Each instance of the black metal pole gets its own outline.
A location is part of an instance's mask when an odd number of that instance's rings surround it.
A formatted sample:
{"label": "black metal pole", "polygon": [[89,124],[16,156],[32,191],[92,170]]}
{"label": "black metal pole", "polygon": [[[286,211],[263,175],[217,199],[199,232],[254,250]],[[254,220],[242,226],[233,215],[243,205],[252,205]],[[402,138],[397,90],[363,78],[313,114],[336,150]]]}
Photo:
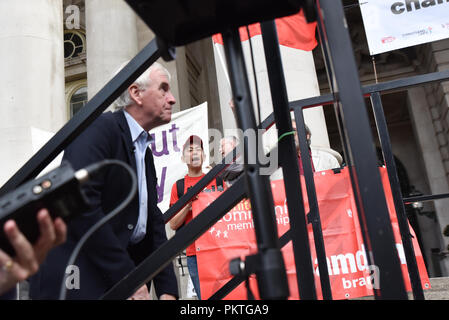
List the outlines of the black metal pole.
{"label": "black metal pole", "polygon": [[333,73],[332,66],[330,59],[330,54],[326,45],[326,34],[322,23],[317,23],[317,27],[318,35],[320,41],[322,54],[324,59],[325,67],[331,94],[333,97],[334,102],[333,104],[339,135],[343,149],[343,156],[346,161],[348,160],[348,152],[347,145],[343,142],[344,132],[343,134],[344,127],[342,118],[340,110],[338,106],[337,91],[335,87],[335,78]]}
{"label": "black metal pole", "polygon": [[326,253],[318,204],[313,172],[311,163],[312,159],[309,153],[309,148],[307,143],[304,119],[302,110],[295,110],[295,118],[298,137],[300,144],[300,151],[306,185],[307,194],[309,202],[308,222],[312,224],[312,228],[314,236],[315,250],[317,258],[322,294],[324,300],[332,300],[332,293],[326,256]]}
{"label": "black metal pole", "polygon": [[392,149],[386,121],[382,105],[381,97],[379,92],[371,94],[371,101],[379,137],[391,187],[398,223],[404,248],[408,271],[410,278],[413,294],[415,300],[425,300],[422,287],[417,263],[408,222],[402,197],[399,179],[397,174],[397,170]]}
{"label": "black metal pole", "polygon": [[[449,80],[449,70],[448,70],[410,77],[404,79],[392,80],[362,87],[362,94],[366,97],[375,92],[388,92],[411,87]],[[328,105],[339,102],[338,92],[307,98],[290,102],[289,106],[291,110],[298,108],[311,108],[317,106]],[[274,115],[272,114],[262,122],[262,128],[268,128],[274,121]],[[331,68],[331,66],[326,65],[327,68]]]}
{"label": "black metal pole", "polygon": [[[258,137],[256,120],[254,115],[250,89],[246,69],[241,42],[238,29],[232,29],[223,33],[224,48],[227,60],[230,79],[234,100],[237,122],[245,134],[252,134],[256,137],[256,141],[248,141],[247,136],[244,137],[243,145],[244,165],[248,196],[250,200],[255,229],[258,251],[261,263],[256,274],[259,292],[262,299],[286,299],[289,295],[287,278],[285,266],[280,248],[274,210],[274,204],[268,175],[260,175],[259,151],[263,153],[262,142]],[[249,157],[253,158],[252,161],[248,161]]]}
{"label": "black metal pole", "polygon": [[177,202],[166,211],[163,215],[164,222],[167,223],[195,196],[207,187],[207,185],[229,165],[233,159],[231,157],[227,157],[221,162],[223,163],[218,164],[211,169],[204,177],[193,186],[184,194],[182,196]]}
{"label": "black metal pole", "polygon": [[317,32],[318,36],[324,63],[327,77],[330,88],[330,93],[335,93],[334,82],[335,81],[332,70],[329,55],[329,53],[325,44],[325,31],[322,29],[324,28],[323,24],[319,23],[317,23]]}
{"label": "black metal pole", "polygon": [[23,183],[35,177],[72,141],[89,125],[112,103],[118,98],[123,91],[161,56],[161,54],[154,39],[135,57],[109,82],[68,122],[28,161],[4,184],[0,190],[0,196],[16,188]]}
{"label": "black metal pole", "polygon": [[410,204],[414,202],[425,202],[437,200],[445,198],[449,198],[449,193],[443,193],[445,194],[426,195],[403,198],[404,204]]}
{"label": "black metal pole", "polygon": [[245,190],[242,176],[236,182],[197,216],[176,233],[174,236],[164,243],[148,257],[144,260],[131,272],[116,284],[99,299],[104,300],[123,300],[128,298],[134,293],[144,284],[149,282],[183,250],[196,240],[239,202],[245,197]]}
{"label": "black metal pole", "polygon": [[325,44],[329,48],[331,66],[335,79],[335,87],[338,91],[342,118],[344,125],[344,138],[348,145],[349,169],[360,222],[364,237],[365,244],[368,250],[368,258],[370,265],[377,268],[378,272],[379,286],[374,288],[375,297],[385,299],[407,299],[401,268],[396,248],[388,210],[377,164],[377,159],[368,117],[349,35],[341,1],[332,0],[317,0],[318,23],[323,23],[325,35]]}
{"label": "black metal pole", "polygon": [[[317,299],[312,262],[310,258],[311,254],[303,199],[302,188],[299,178],[299,169],[298,158],[295,145],[295,140],[293,135],[284,135],[292,131],[291,117],[289,106],[286,86],[278,40],[275,22],[271,21],[261,23],[261,28],[267,69],[273,104],[274,116],[279,138],[284,137],[278,142],[279,158],[282,167],[287,203],[290,220],[290,226],[293,249],[294,254],[299,295],[302,300],[311,299]],[[329,279],[327,279],[328,283],[325,283],[326,299],[331,299]]]}
{"label": "black metal pole", "polygon": [[[210,295],[209,300],[219,300],[224,298],[236,288],[244,281],[245,281],[245,277],[240,275],[237,275],[232,278],[218,290],[211,296]],[[291,241],[291,229],[287,231],[279,238],[280,246],[283,247],[289,242]]]}

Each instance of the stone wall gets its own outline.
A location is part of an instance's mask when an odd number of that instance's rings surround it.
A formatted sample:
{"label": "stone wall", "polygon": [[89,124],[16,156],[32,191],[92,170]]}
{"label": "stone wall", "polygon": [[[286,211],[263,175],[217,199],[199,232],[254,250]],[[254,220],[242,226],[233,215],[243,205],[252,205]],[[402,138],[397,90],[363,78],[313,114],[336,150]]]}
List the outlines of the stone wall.
{"label": "stone wall", "polygon": [[[449,141],[448,137],[449,129],[449,81],[439,83],[438,82],[425,85],[421,87],[416,87],[409,90],[409,104],[414,122],[415,131],[421,151],[424,164],[426,168],[427,178],[432,194],[446,193],[449,192]],[[421,73],[429,73],[449,70],[449,39],[415,47],[417,54],[417,70]],[[445,199],[434,201],[436,216],[440,230],[440,249],[445,252],[449,243],[449,238],[442,236],[442,232],[449,223],[449,199]],[[443,275],[447,275],[449,268],[448,259],[441,259],[441,266]]]}
{"label": "stone wall", "polygon": [[[447,178],[449,178],[449,141],[448,137],[449,129],[449,81],[441,83],[435,83],[424,86],[425,93],[432,119],[433,127],[438,144],[438,146],[444,166]],[[421,71],[425,73],[437,72],[445,70],[449,70],[449,39],[444,40],[425,45],[421,46],[417,48]]]}

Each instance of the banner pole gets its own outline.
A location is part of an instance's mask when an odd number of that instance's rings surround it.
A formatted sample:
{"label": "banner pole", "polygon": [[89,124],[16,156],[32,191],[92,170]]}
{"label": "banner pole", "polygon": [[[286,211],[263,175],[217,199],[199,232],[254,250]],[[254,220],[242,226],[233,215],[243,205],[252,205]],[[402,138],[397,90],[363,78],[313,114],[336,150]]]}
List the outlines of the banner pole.
{"label": "banner pole", "polygon": [[411,235],[405,209],[394,157],[391,147],[391,144],[386,121],[382,106],[381,96],[379,92],[371,94],[371,101],[377,129],[387,170],[396,212],[400,232],[404,248],[405,255],[413,293],[415,300],[425,300],[414,250],[411,238]]}
{"label": "banner pole", "polygon": [[377,158],[374,147],[373,138],[363,96],[348,29],[345,24],[345,18],[341,1],[331,0],[317,0],[317,12],[319,23],[323,23],[325,44],[329,50],[331,67],[335,76],[334,82],[341,102],[339,106],[342,117],[344,129],[344,140],[347,147],[348,155],[347,159],[361,227],[368,252],[368,259],[371,266],[378,269],[379,285],[374,291],[376,299],[408,299],[402,274],[401,267],[397,251],[385,196],[377,164]]}

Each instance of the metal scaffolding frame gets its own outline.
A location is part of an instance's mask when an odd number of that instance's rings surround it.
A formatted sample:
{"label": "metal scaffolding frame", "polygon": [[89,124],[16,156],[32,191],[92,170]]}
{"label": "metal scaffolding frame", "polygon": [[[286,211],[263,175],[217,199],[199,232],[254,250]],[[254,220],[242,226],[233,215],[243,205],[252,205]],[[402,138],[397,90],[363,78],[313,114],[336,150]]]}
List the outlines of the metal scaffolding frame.
{"label": "metal scaffolding frame", "polygon": [[[317,299],[306,223],[312,223],[323,298],[332,299],[319,211],[306,139],[304,120],[302,113],[304,109],[324,105],[333,106],[336,114],[347,160],[365,244],[367,248],[369,264],[378,265],[380,273],[380,287],[374,290],[376,299],[407,299],[403,277],[396,249],[388,210],[377,164],[364,97],[370,96],[393,195],[410,278],[415,299],[424,299],[423,293],[403,203],[434,200],[449,196],[449,194],[424,196],[403,199],[401,194],[381,101],[380,93],[449,79],[449,71],[439,72],[361,87],[341,2],[333,0],[315,0],[314,5],[332,93],[288,103],[274,21],[262,22],[262,32],[274,109],[274,113],[257,126],[255,120],[240,40],[237,27],[222,31],[239,127],[244,130],[270,127],[276,123],[280,136],[291,131],[290,111],[294,110],[310,210],[305,214],[293,135],[284,135],[276,149],[270,152],[279,152],[282,167],[291,224],[291,229],[278,239],[274,216],[273,200],[268,177],[258,175],[261,163],[251,164],[246,161],[244,173],[236,182],[194,219],[148,257],[129,274],[108,291],[101,299],[125,299],[131,295],[143,284],[149,281],[175,258],[177,254],[191,244],[239,202],[246,197],[250,199],[253,211],[258,249],[257,259],[260,264],[255,270],[261,299],[287,299],[288,291],[285,269],[280,251],[281,247],[291,240],[293,244],[299,295],[301,299]],[[162,55],[167,56],[167,50],[154,39],[119,73],[0,189],[0,196],[36,176],[72,141],[92,122],[145,70]],[[228,155],[199,182],[179,199],[177,203],[165,212],[163,219],[167,222],[219,174],[223,171],[232,160],[232,155]],[[221,299],[245,279],[241,275],[237,275],[210,298]]]}

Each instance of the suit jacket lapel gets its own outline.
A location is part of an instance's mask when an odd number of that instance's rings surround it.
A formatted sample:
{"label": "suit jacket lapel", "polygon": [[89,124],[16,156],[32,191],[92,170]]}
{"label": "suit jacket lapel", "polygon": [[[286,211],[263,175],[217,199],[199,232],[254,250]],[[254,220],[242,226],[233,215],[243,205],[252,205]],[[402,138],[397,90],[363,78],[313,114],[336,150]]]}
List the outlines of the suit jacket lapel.
{"label": "suit jacket lapel", "polygon": [[[154,184],[157,184],[157,178],[155,170],[154,160],[151,148],[149,147],[146,152],[145,157],[146,173],[147,183],[149,186],[149,188],[152,188]],[[151,190],[153,189],[148,189]]]}
{"label": "suit jacket lapel", "polygon": [[125,152],[127,156],[127,162],[133,169],[136,174],[137,174],[136,162],[135,155],[135,149],[133,144],[129,127],[124,114],[123,111],[119,111],[114,113],[115,116],[118,124],[121,130],[121,134],[122,140],[123,143],[125,148]]}
{"label": "suit jacket lapel", "polygon": [[[123,111],[118,111],[113,113],[116,119],[118,124],[121,131],[121,137],[122,143],[124,147],[124,152],[126,155],[127,159],[126,161],[132,168],[137,178],[137,171],[136,162],[135,151],[131,136],[130,130]],[[130,205],[130,210],[135,213],[135,220],[132,221],[132,223],[137,224],[139,212],[139,196],[137,191],[135,196]]]}

